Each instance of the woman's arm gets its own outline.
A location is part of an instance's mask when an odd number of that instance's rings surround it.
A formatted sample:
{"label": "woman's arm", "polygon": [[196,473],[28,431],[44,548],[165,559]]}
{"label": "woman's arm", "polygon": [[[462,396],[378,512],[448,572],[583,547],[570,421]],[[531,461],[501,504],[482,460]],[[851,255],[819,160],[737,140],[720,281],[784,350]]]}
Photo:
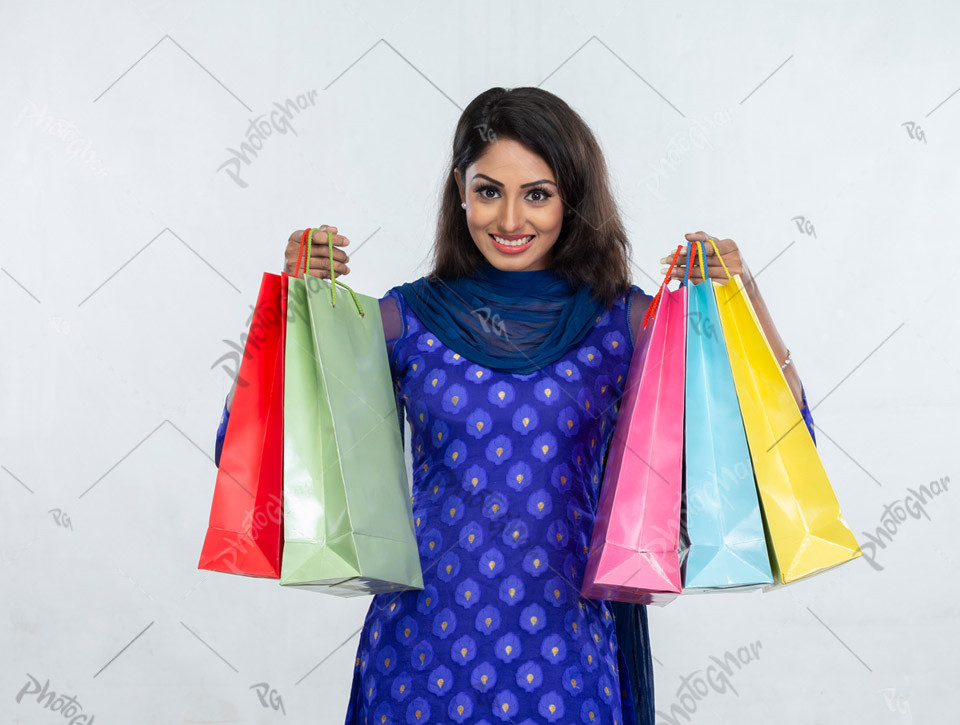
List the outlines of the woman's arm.
{"label": "woman's arm", "polygon": [[[684,235],[688,242],[701,242],[706,266],[710,278],[722,282],[727,281],[727,273],[740,276],[746,293],[756,313],[763,332],[779,364],[786,362],[788,350],[777,330],[754,277],[747,266],[736,243],[731,239],[717,239],[701,231]],[[805,397],[805,392],[795,363],[791,362],[783,370],[787,383],[814,442],[813,419]],[[681,251],[671,275],[672,279],[683,279],[686,269],[686,248]],[[693,282],[704,280],[698,259],[690,269],[690,278]],[[675,251],[671,250],[668,257],[661,259],[661,263],[669,263]],[[666,273],[666,267],[661,272]]]}
{"label": "woman's arm", "polygon": [[217,432],[216,436],[215,451],[215,464],[218,468],[228,422],[229,420],[229,414],[230,396],[228,395]]}
{"label": "woman's arm", "polygon": [[219,461],[221,456],[223,444],[228,423],[233,397],[235,393],[237,379],[235,378],[232,386],[226,398],[216,436],[215,451],[215,465],[219,468]]}
{"label": "woman's arm", "polygon": [[397,300],[393,296],[388,293],[379,299],[379,306],[386,344],[388,359],[391,358],[395,343],[402,337],[403,331],[403,324],[402,317]]}
{"label": "woman's arm", "polygon": [[[393,344],[402,336],[402,322],[396,300],[387,295],[379,300],[382,321],[387,347],[388,359],[392,352]],[[215,463],[218,467],[229,418],[237,383],[235,378],[226,399],[216,437],[215,456]],[[401,420],[401,432],[403,431]]]}
{"label": "woman's arm", "polygon": [[[337,277],[351,272],[347,264],[349,257],[340,247],[349,245],[349,238],[339,234],[336,226],[322,225],[315,229],[309,249],[309,255],[303,254],[307,238],[306,230],[296,230],[289,236],[285,246],[283,273],[303,278],[308,267],[310,276],[331,279],[331,266]],[[215,457],[215,462],[219,467],[219,460],[238,379],[234,379],[233,385],[228,393],[217,434]],[[308,263],[306,256],[311,257]]]}
{"label": "woman's arm", "polygon": [[[765,336],[779,364],[783,364],[789,354],[786,346],[779,334],[755,280],[751,278],[750,284],[745,285],[746,292],[756,313]],[[796,363],[791,361],[783,370],[785,378],[798,405],[801,409],[805,407],[805,398],[802,391],[802,383],[798,373]]]}
{"label": "woman's arm", "polygon": [[[732,275],[740,275],[745,290],[754,308],[763,331],[778,362],[782,365],[786,360],[788,354],[786,346],[778,333],[755,280],[746,263],[736,243],[731,239],[718,239],[701,231],[684,235],[688,242],[701,242],[704,260],[710,278],[722,283],[727,282],[727,270]],[[802,410],[805,406],[802,386],[795,363],[791,362],[783,371],[797,404]],[[681,252],[671,275],[672,279],[683,279],[687,262],[685,247]],[[704,277],[699,264],[699,260],[695,260],[690,270],[690,281],[695,282],[703,281]],[[666,256],[660,262],[668,263]],[[671,260],[674,252],[670,251]]]}
{"label": "woman's arm", "polygon": [[228,393],[226,400],[226,412],[229,413],[232,403],[236,388],[237,379],[235,378],[230,390]]}
{"label": "woman's arm", "polygon": [[[778,362],[782,364],[786,359],[789,353],[775,326],[757,286],[755,280],[751,280],[751,286],[747,288],[747,292],[761,325],[763,331]],[[795,363],[791,361],[783,370],[787,382],[800,410],[811,437],[816,446],[813,418],[806,400],[804,389]]]}

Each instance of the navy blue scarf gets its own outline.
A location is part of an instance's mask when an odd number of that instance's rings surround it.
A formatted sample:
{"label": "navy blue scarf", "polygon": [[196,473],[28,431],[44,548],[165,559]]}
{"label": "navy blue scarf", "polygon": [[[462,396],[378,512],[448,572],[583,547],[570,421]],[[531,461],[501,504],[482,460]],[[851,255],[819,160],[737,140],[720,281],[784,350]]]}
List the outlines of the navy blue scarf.
{"label": "navy blue scarf", "polygon": [[[582,339],[605,309],[602,300],[592,299],[585,285],[573,290],[569,282],[552,270],[520,271],[502,271],[485,260],[473,275],[450,280],[423,278],[397,286],[407,304],[430,331],[447,347],[480,365],[521,374],[531,373],[561,358],[565,352]],[[619,646],[628,667],[621,686],[630,693],[638,725],[654,725],[652,658],[645,605],[611,602]]]}
{"label": "navy blue scarf", "polygon": [[475,363],[488,367],[520,374],[531,373],[561,358],[566,351],[584,337],[605,307],[603,300],[591,298],[589,287],[582,285],[574,290],[568,281],[550,269],[530,271],[503,271],[485,260],[473,275],[448,280],[426,277],[397,286],[407,304],[444,345]]}

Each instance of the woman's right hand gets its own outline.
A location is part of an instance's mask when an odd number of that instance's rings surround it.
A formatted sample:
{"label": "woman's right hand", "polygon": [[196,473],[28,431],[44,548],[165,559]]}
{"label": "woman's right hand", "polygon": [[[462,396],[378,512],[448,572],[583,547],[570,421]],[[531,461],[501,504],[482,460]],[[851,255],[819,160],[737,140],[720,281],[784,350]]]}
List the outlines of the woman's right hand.
{"label": "woman's right hand", "polygon": [[[349,259],[346,253],[337,247],[345,246],[350,243],[348,238],[338,234],[335,226],[322,225],[314,230],[313,234],[309,264],[309,275],[323,278],[330,278],[330,251],[327,238],[327,231],[332,232],[333,255],[333,270],[337,276],[348,274],[350,270],[346,263]],[[296,266],[301,240],[304,230],[297,230],[290,235],[285,251],[285,263],[283,271],[292,275]],[[301,258],[299,267],[296,276],[302,277],[306,266],[305,260]]]}

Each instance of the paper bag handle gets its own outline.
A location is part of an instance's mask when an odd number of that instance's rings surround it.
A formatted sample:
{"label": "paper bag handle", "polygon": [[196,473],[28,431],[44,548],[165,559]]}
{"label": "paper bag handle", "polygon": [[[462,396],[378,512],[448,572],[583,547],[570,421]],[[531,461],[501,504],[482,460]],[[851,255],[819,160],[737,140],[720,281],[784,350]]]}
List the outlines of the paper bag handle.
{"label": "paper bag handle", "polygon": [[674,257],[666,274],[656,294],[649,305],[643,319],[643,326],[645,330],[649,318],[654,314],[658,306],[663,290],[671,275],[683,245],[678,245]]}
{"label": "paper bag handle", "polygon": [[300,272],[300,265],[307,242],[307,239],[310,229],[308,228],[303,230],[301,236],[300,245],[298,249],[298,256],[296,265],[293,272],[294,276],[299,276]]}
{"label": "paper bag handle", "polygon": [[[339,280],[335,279],[335,272],[333,268],[332,239],[332,233],[328,228],[327,232],[328,238],[329,259],[331,260],[330,270],[331,276],[331,300],[334,307],[336,303],[336,285],[339,284],[349,291],[362,318],[366,315],[355,293],[351,287]],[[302,233],[300,247],[298,251],[297,267],[294,274],[299,274],[300,262],[304,251],[306,251],[306,257],[305,274],[309,274],[309,263],[312,246],[313,232],[317,230],[314,228],[308,228]]]}
{"label": "paper bag handle", "polygon": [[[698,241],[689,243],[696,244],[698,257],[700,266],[703,272],[704,281],[710,280],[706,265],[704,264],[702,248],[702,243]],[[733,278],[725,264],[716,245],[712,239],[708,239],[714,250],[716,256],[723,268],[728,280]],[[688,250],[688,261],[684,283],[686,284],[690,269],[693,265],[689,263],[690,253]]]}
{"label": "paper bag handle", "polygon": [[728,269],[722,259],[722,257],[713,240],[708,238],[708,240],[712,246],[718,259],[723,267],[724,270],[727,276],[728,280],[732,279],[732,275],[730,274]]}
{"label": "paper bag handle", "polygon": [[700,266],[704,277],[704,281],[709,280],[708,272],[706,267],[703,262],[703,257],[701,244],[698,240],[697,242],[689,242],[688,245],[687,262],[684,279],[682,286],[686,286],[688,282],[690,269],[692,268],[694,260],[692,257],[693,253],[691,249],[692,246],[696,245],[696,249],[699,259]]}

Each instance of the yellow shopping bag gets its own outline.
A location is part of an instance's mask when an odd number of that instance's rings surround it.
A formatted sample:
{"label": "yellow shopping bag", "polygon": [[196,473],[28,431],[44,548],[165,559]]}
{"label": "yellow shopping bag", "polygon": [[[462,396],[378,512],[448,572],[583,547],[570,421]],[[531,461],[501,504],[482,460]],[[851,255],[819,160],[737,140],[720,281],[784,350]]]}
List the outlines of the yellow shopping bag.
{"label": "yellow shopping bag", "polygon": [[[763,591],[827,570],[861,556],[860,546],[844,520],[835,494],[791,390],[762,329],[739,274],[731,276],[727,270],[728,282],[713,286],[761,501],[765,533],[775,582]],[[714,243],[715,256],[724,264]]]}

